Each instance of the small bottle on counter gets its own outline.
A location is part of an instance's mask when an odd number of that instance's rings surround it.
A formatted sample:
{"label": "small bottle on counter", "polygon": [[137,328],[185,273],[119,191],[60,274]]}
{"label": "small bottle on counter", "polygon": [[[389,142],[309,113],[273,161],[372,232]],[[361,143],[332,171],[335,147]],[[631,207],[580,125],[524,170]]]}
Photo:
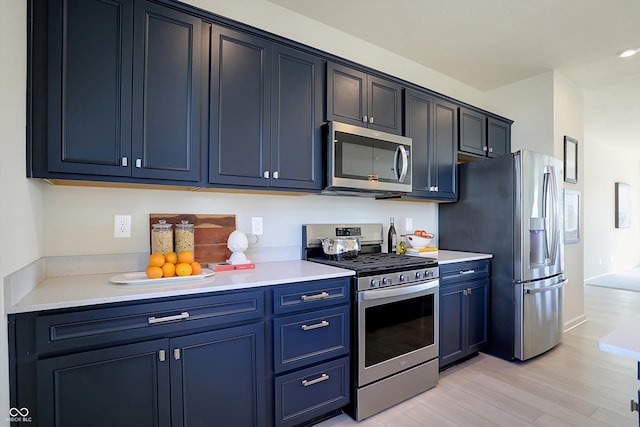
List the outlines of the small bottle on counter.
{"label": "small bottle on counter", "polygon": [[165,221],[167,220],[159,220],[157,224],[152,224],[151,241],[151,253],[160,253],[164,255],[169,252],[173,252],[173,225]]}
{"label": "small bottle on counter", "polygon": [[390,217],[390,225],[388,233],[388,253],[396,253],[397,243],[397,237],[396,230],[394,224],[394,217]]}
{"label": "small bottle on counter", "polygon": [[194,253],[194,224],[190,224],[187,220],[182,220],[180,224],[176,224],[175,237],[175,252],[179,254],[184,251],[189,251]]}

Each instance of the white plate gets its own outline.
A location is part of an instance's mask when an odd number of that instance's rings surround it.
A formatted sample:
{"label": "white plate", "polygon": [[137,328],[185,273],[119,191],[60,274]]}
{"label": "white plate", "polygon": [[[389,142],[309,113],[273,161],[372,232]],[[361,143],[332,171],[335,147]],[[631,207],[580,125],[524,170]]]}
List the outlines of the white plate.
{"label": "white plate", "polygon": [[203,268],[200,274],[196,275],[182,276],[167,277],[151,279],[147,277],[145,272],[135,272],[119,274],[110,278],[110,282],[118,284],[160,284],[170,282],[180,282],[189,281],[206,278],[214,275],[215,273],[212,269]]}

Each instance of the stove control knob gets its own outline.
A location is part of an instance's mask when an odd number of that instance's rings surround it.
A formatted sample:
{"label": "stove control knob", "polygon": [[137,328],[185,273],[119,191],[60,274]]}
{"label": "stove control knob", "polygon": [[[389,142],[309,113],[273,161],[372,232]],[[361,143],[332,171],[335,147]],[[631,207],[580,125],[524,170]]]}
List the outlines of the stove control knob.
{"label": "stove control knob", "polygon": [[433,278],[434,276],[434,272],[430,270],[426,270],[428,271],[425,271],[425,278]]}
{"label": "stove control knob", "polygon": [[409,275],[405,274],[401,274],[399,278],[399,281],[402,282],[408,282],[410,279]]}
{"label": "stove control knob", "polygon": [[415,278],[416,280],[420,280],[423,276],[421,272],[417,271],[419,272],[415,272]]}
{"label": "stove control knob", "polygon": [[370,282],[370,288],[373,288],[380,287],[381,283],[381,280],[379,279],[372,279]]}
{"label": "stove control knob", "polygon": [[391,285],[393,282],[391,278],[385,277],[382,279],[382,283],[385,285]]}

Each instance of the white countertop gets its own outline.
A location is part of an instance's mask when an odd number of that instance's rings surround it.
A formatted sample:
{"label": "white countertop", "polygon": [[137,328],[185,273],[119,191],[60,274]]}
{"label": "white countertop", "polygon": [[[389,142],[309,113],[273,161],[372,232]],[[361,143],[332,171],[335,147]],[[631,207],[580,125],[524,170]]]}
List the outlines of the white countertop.
{"label": "white countertop", "polygon": [[437,254],[438,264],[446,264],[460,262],[471,261],[485,259],[489,259],[494,256],[491,254],[479,253],[444,250],[438,250]]}
{"label": "white countertop", "polygon": [[47,278],[15,304],[6,308],[9,314],[110,303],[220,291],[265,286],[352,276],[353,271],[300,260],[257,263],[255,269],[220,272],[209,278],[192,280],[184,282],[171,282],[159,284],[114,284],[108,280],[118,274],[81,275]]}
{"label": "white countertop", "polygon": [[598,342],[598,346],[600,350],[635,360],[640,362],[640,336],[632,325],[638,325],[639,319],[635,319],[635,321],[629,322],[625,322],[625,325],[618,327],[603,337]]}

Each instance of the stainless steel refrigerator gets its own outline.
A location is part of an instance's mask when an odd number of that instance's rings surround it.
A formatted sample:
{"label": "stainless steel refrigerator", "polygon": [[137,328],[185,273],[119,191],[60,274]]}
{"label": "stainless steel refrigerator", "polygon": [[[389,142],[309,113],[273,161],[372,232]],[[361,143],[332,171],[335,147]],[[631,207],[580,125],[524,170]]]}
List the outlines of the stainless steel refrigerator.
{"label": "stainless steel refrigerator", "polygon": [[460,164],[458,172],[459,188],[459,202],[439,205],[439,247],[443,249],[492,253],[489,311],[489,344],[485,352],[506,359],[528,360],[552,348],[562,340],[564,323],[564,288],[567,282],[564,277],[562,195],[563,170],[561,161],[550,156],[528,151],[521,151],[504,157]]}

